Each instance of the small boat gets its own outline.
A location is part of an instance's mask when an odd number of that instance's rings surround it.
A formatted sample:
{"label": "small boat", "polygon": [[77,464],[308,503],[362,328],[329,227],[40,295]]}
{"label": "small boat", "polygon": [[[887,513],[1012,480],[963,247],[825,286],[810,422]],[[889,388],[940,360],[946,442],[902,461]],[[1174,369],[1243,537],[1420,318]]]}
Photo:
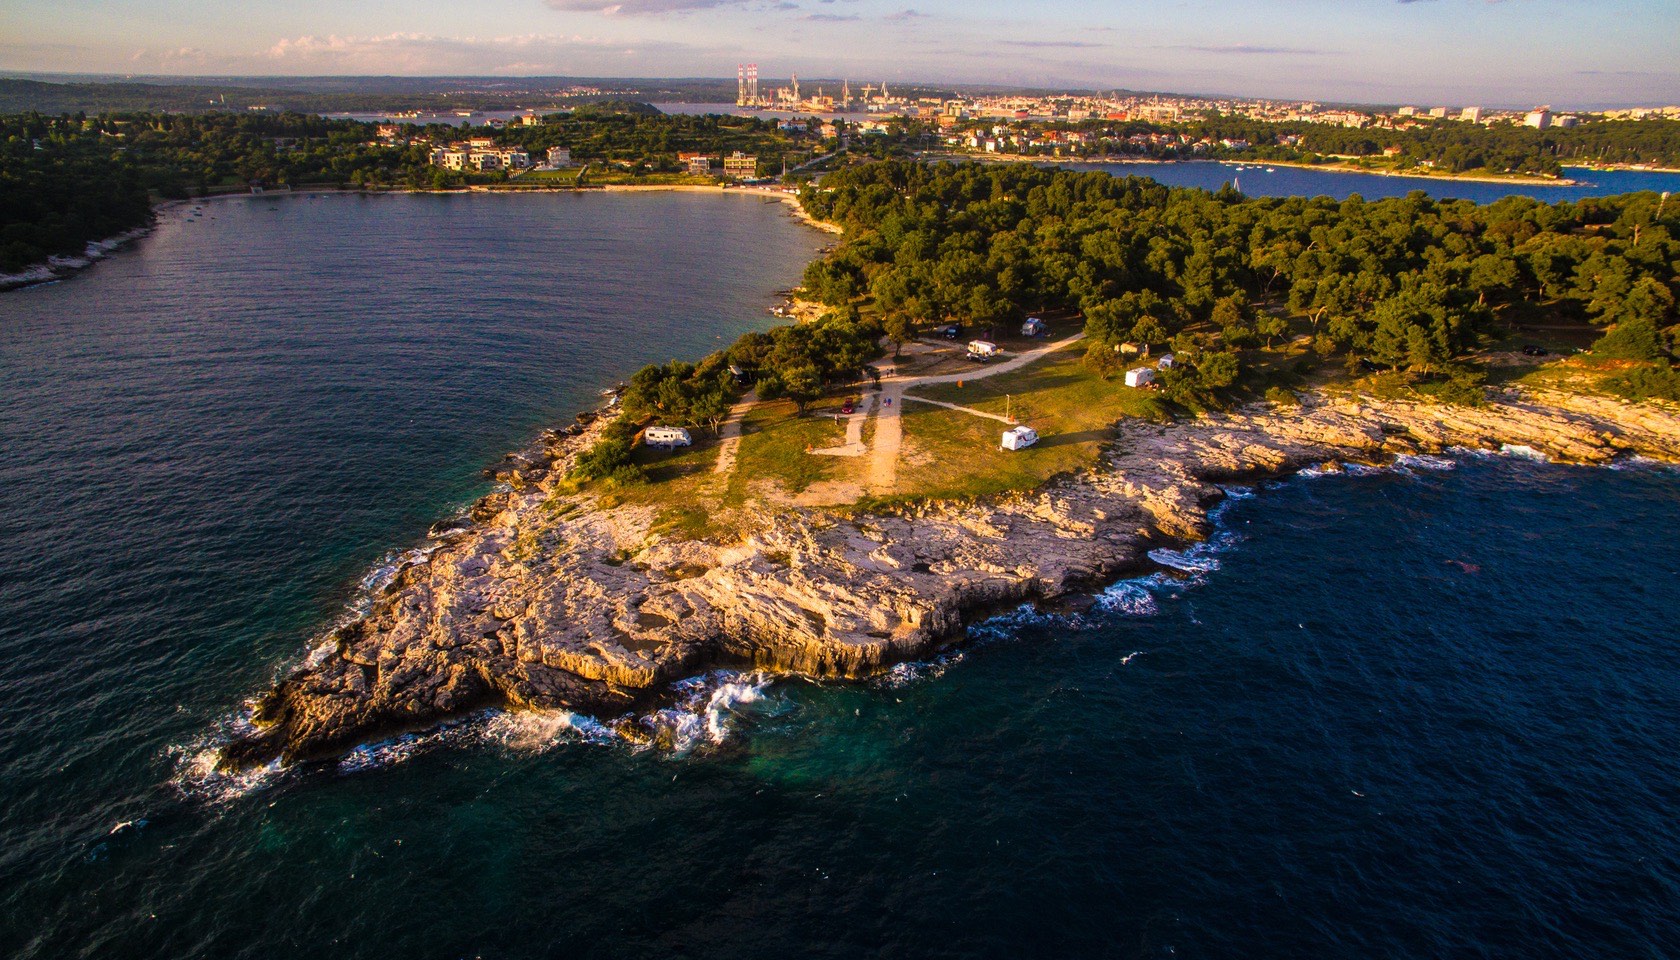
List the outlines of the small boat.
{"label": "small boat", "polygon": [[1270,173],[1274,173],[1276,172],[1275,168],[1267,167],[1264,172]]}

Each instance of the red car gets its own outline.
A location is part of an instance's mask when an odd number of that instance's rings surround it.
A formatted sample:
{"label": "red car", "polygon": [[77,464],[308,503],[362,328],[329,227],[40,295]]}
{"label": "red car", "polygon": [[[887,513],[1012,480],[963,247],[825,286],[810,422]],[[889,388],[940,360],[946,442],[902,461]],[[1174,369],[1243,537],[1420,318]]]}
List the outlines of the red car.
{"label": "red car", "polygon": [[853,414],[855,409],[853,401],[848,400],[843,405],[840,412],[845,415]]}

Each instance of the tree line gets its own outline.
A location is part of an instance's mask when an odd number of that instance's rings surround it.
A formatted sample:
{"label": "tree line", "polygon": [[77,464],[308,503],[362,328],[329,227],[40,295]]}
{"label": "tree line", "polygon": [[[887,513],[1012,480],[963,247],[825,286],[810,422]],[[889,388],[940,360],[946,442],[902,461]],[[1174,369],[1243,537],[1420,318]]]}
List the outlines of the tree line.
{"label": "tree line", "polygon": [[1143,348],[1171,343],[1188,361],[1177,382],[1206,372],[1209,391],[1234,380],[1231,348],[1275,340],[1286,332],[1280,312],[1303,318],[1321,353],[1344,351],[1355,361],[1390,369],[1428,372],[1459,359],[1516,303],[1537,304],[1553,316],[1598,324],[1610,331],[1601,348],[1643,358],[1672,349],[1680,246],[1680,207],[1651,192],[1550,204],[1514,196],[1486,206],[1414,193],[1397,199],[1248,198],[1235,191],[1169,188],[1150,180],[1034,166],[885,161],[841,170],[803,192],[808,211],[845,227],[845,242],[805,272],[809,294],[834,307],[870,303],[887,330],[956,321],[987,327],[1009,318],[1059,307],[1085,316],[1091,363],[1105,369],[1118,365],[1128,343]]}

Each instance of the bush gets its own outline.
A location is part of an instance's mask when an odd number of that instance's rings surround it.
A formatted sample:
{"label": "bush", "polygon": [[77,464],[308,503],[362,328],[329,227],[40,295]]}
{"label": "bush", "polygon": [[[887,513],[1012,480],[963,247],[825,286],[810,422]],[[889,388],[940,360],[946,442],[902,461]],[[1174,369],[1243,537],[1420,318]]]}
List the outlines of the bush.
{"label": "bush", "polygon": [[603,436],[588,450],[579,456],[569,475],[576,480],[588,481],[615,476],[618,471],[630,465],[634,444],[634,427],[627,421],[621,418],[609,426]]}
{"label": "bush", "polygon": [[1647,318],[1640,317],[1622,321],[1613,327],[1593,345],[1592,352],[1603,357],[1631,360],[1655,360],[1662,356],[1663,349],[1660,335],[1654,322]]}
{"label": "bush", "polygon": [[1415,386],[1418,392],[1443,403],[1466,406],[1483,406],[1486,402],[1484,373],[1477,370],[1454,370],[1441,377],[1420,382]]}
{"label": "bush", "polygon": [[1264,396],[1266,400],[1280,407],[1299,407],[1301,402],[1298,396],[1292,391],[1280,386],[1273,386],[1266,390]]}
{"label": "bush", "polygon": [[1621,375],[1607,379],[1603,384],[1604,388],[1615,395],[1638,402],[1650,399],[1659,399],[1680,403],[1680,373],[1668,366],[1654,366],[1633,370]]}

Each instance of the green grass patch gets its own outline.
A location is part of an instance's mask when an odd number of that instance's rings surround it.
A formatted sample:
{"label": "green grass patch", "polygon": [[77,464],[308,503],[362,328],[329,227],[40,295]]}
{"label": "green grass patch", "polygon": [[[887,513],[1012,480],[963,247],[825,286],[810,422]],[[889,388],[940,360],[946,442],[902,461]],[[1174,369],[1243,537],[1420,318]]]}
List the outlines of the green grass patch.
{"label": "green grass patch", "polygon": [[1103,444],[1112,437],[1112,424],[1128,416],[1156,420],[1166,417],[1166,408],[1156,393],[1128,388],[1118,381],[1105,381],[1085,367],[1080,350],[1063,350],[1021,369],[986,379],[910,390],[913,395],[1013,417],[1040,432],[1040,443],[1023,451],[1001,450],[1001,436],[1007,425],[991,419],[907,400],[901,414],[906,443],[899,469],[899,496],[970,498],[1032,488],[1057,475],[1094,466]]}
{"label": "green grass patch", "polygon": [[768,481],[778,484],[788,494],[799,494],[815,483],[833,478],[853,463],[853,459],[812,455],[806,450],[841,445],[845,440],[845,427],[833,421],[831,414],[838,411],[843,398],[834,398],[813,405],[805,415],[799,417],[792,402],[768,402],[757,405],[743,421],[743,430],[730,492],[732,496],[745,497],[753,485]]}

